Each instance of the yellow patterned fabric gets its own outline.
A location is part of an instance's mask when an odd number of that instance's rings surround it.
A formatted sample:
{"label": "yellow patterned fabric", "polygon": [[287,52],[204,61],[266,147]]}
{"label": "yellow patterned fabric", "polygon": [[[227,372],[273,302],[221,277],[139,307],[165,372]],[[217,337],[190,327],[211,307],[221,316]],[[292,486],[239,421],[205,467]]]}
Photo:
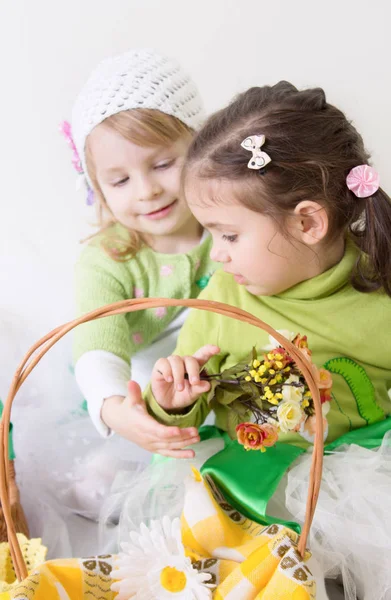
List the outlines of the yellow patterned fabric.
{"label": "yellow patterned fabric", "polygon": [[83,559],[69,559],[48,561],[32,571],[26,580],[16,585],[10,586],[7,592],[0,593],[0,600],[80,600],[84,599],[95,600],[113,600],[116,595],[110,588],[112,583],[111,573],[113,557],[105,555]]}
{"label": "yellow patterned fabric", "polygon": [[296,533],[284,526],[275,524],[267,527],[262,526],[244,517],[228,504],[210,479],[206,482],[198,475],[188,484],[182,519],[182,537],[184,545],[199,571],[212,573],[212,582],[217,585],[213,595],[214,600],[314,600],[316,596],[316,587],[314,578],[305,563],[311,555],[307,552],[303,561],[297,550],[298,537]]}
{"label": "yellow patterned fabric", "polygon": [[[283,525],[261,526],[243,516],[227,503],[211,480],[204,480],[196,471],[194,477],[189,478],[182,517],[182,538],[186,553],[197,570],[210,573],[211,581],[215,586],[212,593],[213,600],[314,600],[316,593],[314,579],[306,564],[309,553],[302,559],[297,550],[298,535]],[[7,571],[10,563],[8,558],[7,568],[2,570],[3,584],[0,600],[114,600],[116,594],[110,590],[113,579],[113,556],[107,555],[83,559],[53,560],[36,567],[35,563],[28,578],[20,584],[12,583],[15,575]],[[6,550],[0,556],[6,556]]]}

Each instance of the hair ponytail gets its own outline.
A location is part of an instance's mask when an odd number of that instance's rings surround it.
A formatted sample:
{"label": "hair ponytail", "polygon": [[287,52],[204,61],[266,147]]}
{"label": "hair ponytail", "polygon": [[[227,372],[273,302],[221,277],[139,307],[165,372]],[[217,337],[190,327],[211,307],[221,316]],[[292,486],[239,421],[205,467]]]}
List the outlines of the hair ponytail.
{"label": "hair ponytail", "polygon": [[370,292],[383,289],[386,294],[391,297],[391,199],[380,187],[377,192],[365,201],[365,208],[364,221],[352,229],[353,238],[362,253],[357,263],[352,278],[352,285],[361,292]]}

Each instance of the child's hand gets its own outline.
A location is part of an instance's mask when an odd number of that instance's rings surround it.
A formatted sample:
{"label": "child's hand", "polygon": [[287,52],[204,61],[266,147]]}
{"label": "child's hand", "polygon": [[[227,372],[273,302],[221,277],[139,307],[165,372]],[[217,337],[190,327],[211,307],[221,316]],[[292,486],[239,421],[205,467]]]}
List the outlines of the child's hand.
{"label": "child's hand", "polygon": [[187,407],[191,405],[197,400],[199,396],[210,390],[210,383],[200,379],[200,371],[210,358],[220,352],[219,347],[212,345],[206,345],[198,350],[193,356],[180,357],[178,356],[171,356],[165,359],[159,359],[156,363],[152,373],[152,377],[151,382],[153,395],[160,406],[166,410],[180,413]]}
{"label": "child's hand", "polygon": [[118,434],[130,441],[151,452],[160,454],[164,456],[179,458],[192,458],[195,452],[191,449],[185,450],[187,447],[200,441],[197,428],[181,428],[174,426],[166,426],[157,422],[153,417],[148,414],[145,403],[142,397],[140,386],[131,380],[128,384],[128,394],[125,398],[116,396],[106,399],[102,408],[102,418],[106,425]]}

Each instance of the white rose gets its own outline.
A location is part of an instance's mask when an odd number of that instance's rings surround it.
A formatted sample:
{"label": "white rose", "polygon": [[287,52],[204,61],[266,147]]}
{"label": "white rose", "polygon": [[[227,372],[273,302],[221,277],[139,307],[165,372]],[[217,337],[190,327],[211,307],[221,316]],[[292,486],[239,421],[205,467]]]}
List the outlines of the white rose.
{"label": "white rose", "polygon": [[282,391],[281,391],[284,401],[290,401],[300,403],[302,400],[304,391],[304,387],[301,383],[299,387],[294,386],[289,384],[299,384],[301,379],[296,375],[290,375],[290,376],[282,387]]}
{"label": "white rose", "polygon": [[296,401],[282,401],[278,407],[277,411],[277,415],[279,423],[279,427],[282,432],[285,433],[295,428],[301,421],[303,417],[303,413],[299,403]]}
{"label": "white rose", "polygon": [[[276,339],[271,336],[269,336],[269,345],[265,347],[265,350],[272,350],[276,348],[281,347],[281,345]],[[297,334],[288,330],[277,330],[278,332],[290,341],[292,342],[297,335]]]}

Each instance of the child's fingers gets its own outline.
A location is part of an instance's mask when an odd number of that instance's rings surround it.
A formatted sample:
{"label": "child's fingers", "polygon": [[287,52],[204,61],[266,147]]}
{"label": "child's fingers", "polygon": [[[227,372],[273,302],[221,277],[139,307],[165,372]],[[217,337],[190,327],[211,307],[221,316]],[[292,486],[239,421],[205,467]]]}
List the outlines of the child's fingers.
{"label": "child's fingers", "polygon": [[209,391],[211,386],[210,381],[200,380],[198,384],[192,385],[190,392],[191,396],[192,399],[196,400],[201,395]]}
{"label": "child's fingers", "polygon": [[185,388],[185,381],[184,376],[187,371],[190,384],[193,385],[199,382],[199,374],[200,368],[206,364],[210,358],[220,352],[220,347],[213,345],[205,345],[195,352],[192,357],[188,356],[183,358],[173,355],[167,358],[160,359],[156,362],[153,373],[153,377],[157,380],[164,381],[168,383],[174,383],[176,390],[182,392]]}
{"label": "child's fingers", "polygon": [[185,381],[184,377],[185,373],[185,367],[183,359],[181,357],[173,355],[168,358],[168,360],[171,366],[174,382],[175,387],[177,391],[183,391],[185,387]]}
{"label": "child's fingers", "polygon": [[178,441],[196,437],[199,435],[197,428],[193,427],[185,428],[181,428],[173,426],[166,426],[157,422],[150,416],[151,422],[148,422],[147,427],[146,433],[152,437],[154,437],[162,441]]}
{"label": "child's fingers", "polygon": [[159,452],[162,450],[181,450],[186,449],[193,445],[198,444],[200,440],[198,436],[184,440],[174,441],[164,441],[160,440],[150,441],[149,444],[150,447],[153,452]]}
{"label": "child's fingers", "polygon": [[161,443],[160,441],[160,447],[169,450],[179,450],[184,449],[195,444],[199,443],[200,439],[198,435],[195,437],[184,440],[178,441],[173,441],[165,442],[163,447]]}
{"label": "child's fingers", "polygon": [[210,359],[213,356],[220,352],[220,347],[213,345],[205,345],[195,352],[193,356],[197,361],[200,367],[204,366]]}
{"label": "child's fingers", "polygon": [[161,358],[156,362],[153,373],[154,378],[165,381],[168,383],[173,383],[173,376],[171,364],[167,358]]}
{"label": "child's fingers", "polygon": [[196,427],[183,428],[167,426],[162,425],[160,429],[155,429],[154,432],[159,438],[164,440],[181,439],[186,439],[192,437],[198,436],[198,431]]}
{"label": "child's fingers", "polygon": [[192,445],[200,442],[200,438],[198,434],[194,436],[175,438],[171,438],[167,440],[162,439],[155,436],[144,435],[143,439],[156,449],[162,448],[169,449],[181,449]]}
{"label": "child's fingers", "polygon": [[127,384],[128,392],[128,396],[134,401],[138,401],[142,400],[142,394],[141,389],[139,385],[136,381],[130,380]]}
{"label": "child's fingers", "polygon": [[168,450],[162,449],[158,451],[160,455],[173,458],[182,459],[189,459],[194,458],[195,454],[194,450],[188,449],[190,450]]}
{"label": "child's fingers", "polygon": [[196,358],[189,356],[185,356],[183,359],[185,367],[186,372],[188,376],[189,381],[192,386],[200,382],[200,366]]}

